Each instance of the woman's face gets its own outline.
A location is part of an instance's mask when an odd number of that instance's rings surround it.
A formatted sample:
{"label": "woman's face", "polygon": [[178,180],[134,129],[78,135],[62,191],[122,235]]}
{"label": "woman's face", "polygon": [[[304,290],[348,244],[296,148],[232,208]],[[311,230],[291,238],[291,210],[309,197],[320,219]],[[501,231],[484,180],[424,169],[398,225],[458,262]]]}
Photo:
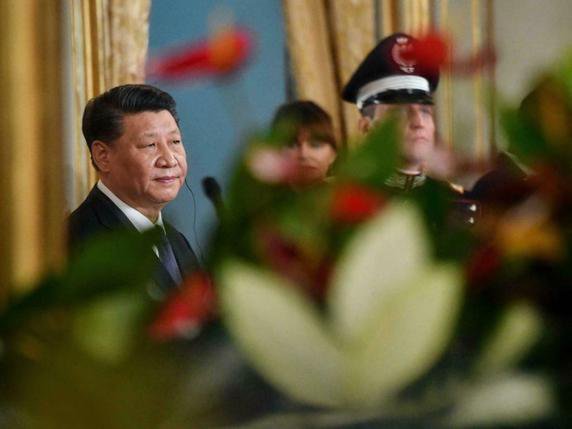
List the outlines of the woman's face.
{"label": "woman's face", "polygon": [[329,169],[336,158],[337,153],[332,144],[315,137],[306,130],[301,130],[297,135],[296,140],[290,144],[286,150],[292,155],[297,162],[300,169],[299,184],[309,184],[323,181],[326,177]]}

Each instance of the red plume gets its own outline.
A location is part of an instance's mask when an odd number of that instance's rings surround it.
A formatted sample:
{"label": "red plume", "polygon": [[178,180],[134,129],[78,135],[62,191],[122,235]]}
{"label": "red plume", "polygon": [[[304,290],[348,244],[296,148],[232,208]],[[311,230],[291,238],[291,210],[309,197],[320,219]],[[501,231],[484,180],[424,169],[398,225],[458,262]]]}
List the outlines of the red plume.
{"label": "red plume", "polygon": [[193,43],[169,54],[151,60],[148,69],[149,78],[175,80],[183,80],[201,77],[226,75],[239,69],[251,55],[253,46],[251,34],[247,30],[238,28],[221,30],[212,38]]}

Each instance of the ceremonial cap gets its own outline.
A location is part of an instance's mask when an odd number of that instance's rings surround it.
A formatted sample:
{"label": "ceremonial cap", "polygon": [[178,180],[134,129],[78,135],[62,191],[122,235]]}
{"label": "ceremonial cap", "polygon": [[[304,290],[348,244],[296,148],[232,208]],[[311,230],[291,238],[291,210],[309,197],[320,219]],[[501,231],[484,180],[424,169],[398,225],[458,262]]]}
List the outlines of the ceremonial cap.
{"label": "ceremonial cap", "polygon": [[416,58],[416,39],[404,33],[395,33],[379,42],[361,63],[344,88],[341,97],[346,101],[354,103],[361,109],[371,104],[399,104],[408,103],[433,104],[432,94],[438,85],[439,71],[435,69],[430,69],[419,62]]}

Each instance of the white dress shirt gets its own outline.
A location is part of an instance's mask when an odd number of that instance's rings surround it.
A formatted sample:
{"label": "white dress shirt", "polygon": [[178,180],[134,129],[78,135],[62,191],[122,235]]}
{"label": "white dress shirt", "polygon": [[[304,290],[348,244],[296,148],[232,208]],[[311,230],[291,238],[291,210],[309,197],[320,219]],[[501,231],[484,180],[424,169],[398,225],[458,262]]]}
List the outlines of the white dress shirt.
{"label": "white dress shirt", "polygon": [[[156,222],[154,223],[139,211],[125,203],[118,197],[100,180],[97,183],[98,189],[102,192],[120,209],[139,232],[143,232],[153,228],[156,226],[160,226],[165,231],[161,213],[160,211]],[[159,256],[157,247],[153,245],[153,249],[156,255]]]}

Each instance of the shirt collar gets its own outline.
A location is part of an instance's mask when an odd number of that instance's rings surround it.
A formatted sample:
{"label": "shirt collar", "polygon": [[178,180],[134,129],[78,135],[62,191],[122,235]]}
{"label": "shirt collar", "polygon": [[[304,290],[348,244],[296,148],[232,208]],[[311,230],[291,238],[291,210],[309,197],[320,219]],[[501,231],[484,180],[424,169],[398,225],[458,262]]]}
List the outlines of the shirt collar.
{"label": "shirt collar", "polygon": [[160,226],[164,231],[164,226],[161,213],[159,211],[158,220],[154,223],[139,211],[125,203],[118,197],[100,180],[97,183],[98,189],[108,197],[126,216],[139,232],[143,232],[153,228],[156,226]]}

